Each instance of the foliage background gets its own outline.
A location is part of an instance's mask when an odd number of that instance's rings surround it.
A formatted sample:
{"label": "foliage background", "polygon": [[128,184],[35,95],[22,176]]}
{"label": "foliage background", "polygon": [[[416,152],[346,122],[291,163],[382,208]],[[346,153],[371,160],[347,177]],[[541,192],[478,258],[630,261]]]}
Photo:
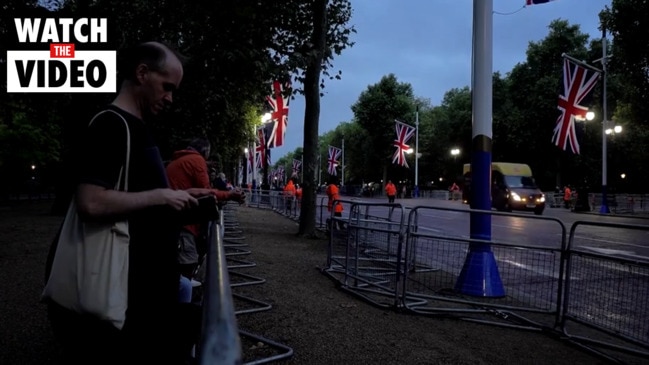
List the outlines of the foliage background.
{"label": "foliage background", "polygon": [[[12,30],[14,16],[36,15],[97,16],[108,17],[112,31],[107,48],[120,49],[142,40],[159,39],[175,46],[187,57],[186,76],[175,98],[175,109],[153,127],[165,158],[197,134],[206,134],[215,146],[212,158],[223,171],[233,176],[265,107],[264,99],[274,78],[293,81],[293,93],[302,93],[308,64],[317,54],[313,41],[315,1],[199,1],[191,3],[175,0],[157,2],[113,0],[79,1],[48,1],[39,9],[36,1],[6,0],[0,7],[0,86],[5,88],[5,51],[17,45]],[[390,179],[413,184],[415,161],[409,160],[410,169],[391,164],[394,118],[414,125],[416,109],[419,121],[419,186],[445,189],[461,172],[461,164],[470,161],[471,134],[471,86],[448,90],[439,106],[413,93],[411,86],[392,74],[383,77],[360,94],[353,107],[354,118],[311,141],[305,136],[304,146],[277,161],[289,168],[293,158],[311,160],[322,182],[326,182],[326,146],[345,144],[345,184],[359,184]],[[530,163],[541,187],[548,191],[556,185],[571,184],[597,188],[601,181],[602,115],[602,82],[598,84],[589,106],[599,115],[595,121],[577,124],[582,152],[580,156],[562,151],[550,142],[553,127],[559,112],[556,107],[561,75],[561,53],[593,63],[602,57],[602,42],[584,35],[577,26],[558,19],[549,25],[547,38],[529,44],[526,60],[516,65],[509,73],[493,75],[493,160]],[[602,9],[601,20],[608,32],[610,61],[607,76],[608,120],[623,126],[625,132],[608,138],[609,187],[617,191],[644,192],[649,172],[647,165],[649,134],[647,127],[649,80],[649,4],[642,0],[613,0],[611,8]],[[100,106],[112,100],[113,95],[89,94],[8,94],[3,89],[0,107],[0,190],[4,193],[21,190],[35,178],[41,184],[52,187],[66,171],[63,162],[74,146],[78,130]],[[322,90],[326,79],[338,79],[342,73],[333,66],[334,57],[353,44],[354,27],[348,24],[352,8],[348,0],[329,0],[327,4],[326,46],[322,58],[322,74],[314,80]],[[317,131],[317,114],[305,118],[304,125],[316,123],[310,132]],[[322,158],[318,166],[310,154],[313,147]],[[461,148],[461,156],[452,158],[450,148]]]}

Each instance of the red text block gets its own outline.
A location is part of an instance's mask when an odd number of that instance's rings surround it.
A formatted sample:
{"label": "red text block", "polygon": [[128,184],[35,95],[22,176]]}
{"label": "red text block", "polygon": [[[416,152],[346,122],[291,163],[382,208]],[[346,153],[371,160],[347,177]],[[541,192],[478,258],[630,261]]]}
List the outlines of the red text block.
{"label": "red text block", "polygon": [[74,58],[75,50],[75,45],[72,43],[51,43],[50,46],[50,58]]}

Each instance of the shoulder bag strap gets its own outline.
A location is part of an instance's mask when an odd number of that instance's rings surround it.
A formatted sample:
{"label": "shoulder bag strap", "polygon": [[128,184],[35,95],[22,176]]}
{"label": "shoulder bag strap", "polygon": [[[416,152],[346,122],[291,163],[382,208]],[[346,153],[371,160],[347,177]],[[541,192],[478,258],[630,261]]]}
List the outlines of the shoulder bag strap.
{"label": "shoulder bag strap", "polygon": [[128,191],[128,177],[130,158],[130,149],[131,145],[130,140],[130,132],[128,124],[124,117],[119,113],[113,110],[107,109],[96,114],[89,123],[89,127],[95,119],[102,114],[107,112],[111,112],[119,116],[124,123],[126,130],[126,157],[125,164],[120,170],[115,190],[120,190],[120,184],[123,170],[125,171],[124,182],[124,192]]}

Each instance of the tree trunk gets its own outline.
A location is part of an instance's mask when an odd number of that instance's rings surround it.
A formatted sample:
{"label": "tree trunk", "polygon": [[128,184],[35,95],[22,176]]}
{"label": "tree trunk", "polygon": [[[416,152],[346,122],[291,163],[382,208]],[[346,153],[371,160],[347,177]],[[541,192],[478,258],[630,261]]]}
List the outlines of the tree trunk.
{"label": "tree trunk", "polygon": [[316,191],[318,143],[320,104],[320,82],[322,63],[326,46],[327,14],[327,6],[328,0],[313,0],[314,29],[312,35],[312,42],[314,49],[313,55],[309,58],[305,74],[304,88],[305,102],[304,137],[304,174],[303,199],[301,209],[299,230],[298,234],[309,237],[317,237],[316,224]]}

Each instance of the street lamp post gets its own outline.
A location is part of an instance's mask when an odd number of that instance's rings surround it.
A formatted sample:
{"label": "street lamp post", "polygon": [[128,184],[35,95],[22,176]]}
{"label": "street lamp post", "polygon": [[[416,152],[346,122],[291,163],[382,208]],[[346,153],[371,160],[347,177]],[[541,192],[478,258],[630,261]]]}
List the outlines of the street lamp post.
{"label": "street lamp post", "polygon": [[[260,189],[261,187],[261,181],[262,181],[264,177],[263,175],[263,171],[262,174],[261,179],[258,179],[257,174],[257,160],[256,146],[255,148],[255,152],[253,160],[253,180],[256,184],[255,188],[259,187]],[[262,125],[270,121],[272,117],[270,113],[266,113],[261,116],[261,121]],[[262,167],[267,162],[265,161],[260,161],[259,163]],[[267,146],[263,146],[264,149]],[[261,158],[262,154],[260,154]]]}
{"label": "street lamp post", "polygon": [[606,133],[608,116],[607,115],[607,71],[606,67],[607,61],[607,53],[606,30],[604,27],[602,30],[602,40],[603,56],[601,60],[602,66],[602,85],[603,89],[602,96],[602,139],[602,201],[600,209],[600,213],[606,214],[610,212],[608,205],[607,192],[607,138]]}
{"label": "street lamp post", "polygon": [[250,179],[251,177],[249,172],[248,166],[251,162],[250,161],[249,151],[250,151],[248,147],[245,147],[244,150],[245,161],[246,161],[244,166],[245,176],[245,180],[246,184],[250,183]]}
{"label": "street lamp post", "polygon": [[419,158],[418,147],[418,133],[419,125],[418,110],[418,106],[416,106],[416,116],[415,123],[416,129],[415,150],[415,174],[414,193],[414,197],[417,198],[419,197],[418,176],[418,162]]}

